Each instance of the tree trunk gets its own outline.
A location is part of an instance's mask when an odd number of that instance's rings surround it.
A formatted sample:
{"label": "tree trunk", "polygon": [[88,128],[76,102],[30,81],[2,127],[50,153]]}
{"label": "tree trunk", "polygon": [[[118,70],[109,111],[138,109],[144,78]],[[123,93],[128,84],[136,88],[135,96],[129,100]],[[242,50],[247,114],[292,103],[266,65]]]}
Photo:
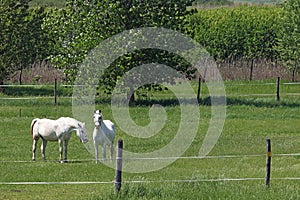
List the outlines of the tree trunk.
{"label": "tree trunk", "polygon": [[128,30],[132,29],[132,25],[131,24],[132,22],[130,20],[130,15],[129,10],[131,9],[132,5],[132,0],[127,0],[124,2],[125,6],[125,14],[124,12],[125,20],[125,29]]}
{"label": "tree trunk", "polygon": [[254,59],[251,59],[250,73],[249,80],[252,81],[253,79],[253,73],[254,63]]}
{"label": "tree trunk", "polygon": [[19,81],[19,85],[22,85],[22,78],[23,68],[21,66],[20,68]]}
{"label": "tree trunk", "polygon": [[297,66],[297,65],[296,61],[295,61],[292,73],[292,82],[295,82],[295,77]]}
{"label": "tree trunk", "polygon": [[200,96],[201,90],[201,84],[202,80],[201,75],[199,75],[198,84],[197,96],[197,100],[200,105],[201,98]]}
{"label": "tree trunk", "polygon": [[4,86],[4,81],[2,80],[0,80],[0,92],[3,92],[4,90],[3,84]]}

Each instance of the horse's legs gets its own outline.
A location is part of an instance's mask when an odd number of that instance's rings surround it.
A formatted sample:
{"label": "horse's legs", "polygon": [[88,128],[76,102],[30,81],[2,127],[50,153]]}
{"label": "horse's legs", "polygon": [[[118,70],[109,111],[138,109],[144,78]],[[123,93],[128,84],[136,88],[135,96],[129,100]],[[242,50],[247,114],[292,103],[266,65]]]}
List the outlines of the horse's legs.
{"label": "horse's legs", "polygon": [[33,139],[32,152],[32,160],[35,161],[36,159],[36,148],[38,141],[38,137],[37,139]]}
{"label": "horse's legs", "polygon": [[110,145],[110,156],[111,162],[113,159],[114,147],[112,142]]}
{"label": "horse's legs", "polygon": [[44,161],[46,160],[45,151],[47,145],[47,141],[43,139],[42,138],[41,151],[42,157]]}
{"label": "horse's legs", "polygon": [[106,159],[106,144],[103,144],[102,148],[103,154],[103,160],[105,163]]}
{"label": "horse's legs", "polygon": [[68,140],[65,140],[64,143],[64,162],[67,162],[67,156],[68,144]]}
{"label": "horse's legs", "polygon": [[59,146],[60,160],[59,160],[62,164],[63,160],[63,154],[62,156],[63,152],[63,141],[62,140],[58,140]]}
{"label": "horse's legs", "polygon": [[98,150],[98,144],[95,140],[94,142],[95,154],[96,163],[98,163],[99,159]]}

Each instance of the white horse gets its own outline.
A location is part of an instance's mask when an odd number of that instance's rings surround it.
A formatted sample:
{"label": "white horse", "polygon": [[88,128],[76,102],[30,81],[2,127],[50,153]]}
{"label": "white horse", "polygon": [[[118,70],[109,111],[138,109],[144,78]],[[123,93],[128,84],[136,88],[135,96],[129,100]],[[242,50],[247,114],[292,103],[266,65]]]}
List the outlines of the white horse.
{"label": "white horse", "polygon": [[98,149],[99,143],[102,147],[103,155],[103,159],[105,162],[106,158],[106,146],[110,146],[110,158],[112,161],[113,157],[113,151],[114,149],[113,144],[115,136],[114,125],[110,120],[103,120],[103,118],[101,110],[96,110],[98,111],[94,111],[94,120],[95,128],[94,126],[93,136],[95,152],[96,164],[99,160],[99,156]]}
{"label": "white horse", "polygon": [[[80,139],[82,143],[88,142],[88,137],[86,129],[85,124],[72,118],[68,117],[62,117],[56,120],[46,119],[41,119],[37,118],[32,120],[31,125],[31,134],[33,139],[32,154],[33,152],[32,160],[35,161],[36,159],[36,153],[35,155],[37,143],[40,137],[42,140],[41,151],[43,160],[46,160],[45,151],[48,141],[58,141],[59,145],[60,158],[60,162],[67,162],[67,148],[72,132],[76,131],[77,135]],[[63,157],[63,149],[64,151],[64,160]]]}

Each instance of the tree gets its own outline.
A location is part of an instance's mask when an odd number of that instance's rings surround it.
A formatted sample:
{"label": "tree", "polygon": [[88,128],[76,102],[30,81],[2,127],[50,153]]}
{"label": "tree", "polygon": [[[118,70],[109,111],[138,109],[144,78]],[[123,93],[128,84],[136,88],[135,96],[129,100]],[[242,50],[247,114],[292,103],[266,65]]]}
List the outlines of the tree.
{"label": "tree", "polygon": [[299,70],[300,64],[300,0],[287,0],[282,3],[283,12],[282,16],[281,25],[282,29],[280,30],[279,43],[278,47],[280,52],[281,59],[286,66],[290,69],[292,69],[292,81],[295,81],[295,73]]}
{"label": "tree", "polygon": [[[79,65],[84,60],[87,53],[103,40],[104,38],[109,37],[113,30],[116,31],[115,27],[107,18],[108,12],[102,4],[103,1],[96,2],[98,1],[74,0],[69,0],[65,7],[59,9],[55,8],[50,9],[44,20],[43,30],[48,33],[48,37],[50,41],[49,46],[52,51],[50,56],[48,58],[55,67],[64,70],[67,82],[72,84],[76,76]],[[113,16],[111,16],[112,20]]]}
{"label": "tree", "polygon": [[43,35],[41,31],[41,25],[43,17],[43,9],[41,8],[30,9],[28,5],[29,0],[21,0],[17,1],[11,0],[7,0],[5,1],[1,1],[0,8],[0,13],[1,17],[0,24],[0,34],[1,38],[0,45],[0,66],[1,70],[0,79],[0,83],[4,84],[3,83],[10,75],[18,70],[20,71],[19,82],[22,85],[22,73],[23,69],[29,66],[36,61],[36,59],[43,57],[42,45],[41,41],[45,41],[42,37]]}
{"label": "tree", "polygon": [[24,48],[24,44],[26,35],[24,24],[25,24],[25,19],[28,14],[27,12],[28,8],[28,1],[16,1],[9,0],[5,1],[1,1],[0,7],[1,23],[0,31],[1,37],[0,63],[3,70],[1,77],[1,83],[13,72],[17,69],[21,67],[21,65],[25,60],[23,57]]}
{"label": "tree", "polygon": [[243,6],[245,5],[228,8],[202,9],[189,19],[189,26],[191,30],[192,36],[195,40],[204,46],[217,62],[224,62],[228,60],[231,65],[236,61],[241,60],[246,60],[249,65],[250,63],[250,81],[252,78],[252,72],[255,61],[261,59],[268,61],[275,61],[278,57],[278,52],[276,49],[278,33],[279,19],[281,9],[276,6]]}
{"label": "tree", "polygon": [[[50,31],[54,39],[53,44],[57,50],[51,58],[52,62],[58,67],[63,68],[71,83],[76,76],[79,64],[83,61],[88,52],[99,44],[103,40],[123,31],[141,27],[163,27],[184,32],[186,16],[193,13],[193,10],[187,10],[187,6],[192,5],[192,0],[178,0],[156,1],[124,0],[107,0],[97,1],[75,0],[68,0],[66,8],[56,10],[46,18],[44,27]],[[106,85],[109,93],[112,89],[119,77],[129,70],[138,65],[155,61],[167,64],[177,61],[182,62],[171,65],[190,75],[192,72],[188,72],[189,66],[182,61],[176,55],[168,54],[168,52],[146,49],[148,50],[140,50],[123,56],[114,62],[112,66],[107,70],[106,74],[100,83]]]}
{"label": "tree", "polygon": [[[186,25],[186,17],[194,13],[194,10],[187,11],[187,6],[191,5],[192,1],[182,0],[154,1],[125,0],[127,1],[113,1],[117,6],[117,14],[122,25],[121,30],[128,30],[143,27],[162,27],[183,32],[185,31]],[[156,49],[144,49],[142,50],[137,50],[121,57],[113,63],[113,64],[107,71],[106,76],[99,82],[102,84],[107,85],[107,93],[111,91],[119,77],[122,77],[123,74],[133,68],[143,64],[156,63],[164,64],[170,66],[183,73],[190,78],[195,71],[191,67],[189,63],[188,63],[178,55],[168,52]],[[133,84],[131,84],[128,91],[130,102],[134,102],[134,89]],[[146,85],[147,89],[156,88],[157,85]],[[136,76],[135,80],[131,80],[132,82],[137,81],[143,77]],[[166,80],[171,79],[175,77],[166,77]],[[116,12],[113,9],[112,12]]]}

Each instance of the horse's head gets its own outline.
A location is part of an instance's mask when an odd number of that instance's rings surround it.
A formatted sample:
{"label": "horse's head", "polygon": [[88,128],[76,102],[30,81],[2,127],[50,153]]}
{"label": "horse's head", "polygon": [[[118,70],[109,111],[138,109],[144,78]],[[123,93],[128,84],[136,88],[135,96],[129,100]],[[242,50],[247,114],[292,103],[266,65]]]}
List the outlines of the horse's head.
{"label": "horse's head", "polygon": [[79,122],[78,125],[79,128],[77,130],[77,135],[80,139],[82,143],[87,143],[88,141],[88,136],[87,131],[85,127],[85,123],[83,123]]}
{"label": "horse's head", "polygon": [[94,122],[96,128],[97,127],[101,126],[101,121],[102,123],[103,118],[101,110],[98,110],[94,111],[94,117],[93,115],[94,120],[93,118]]}

